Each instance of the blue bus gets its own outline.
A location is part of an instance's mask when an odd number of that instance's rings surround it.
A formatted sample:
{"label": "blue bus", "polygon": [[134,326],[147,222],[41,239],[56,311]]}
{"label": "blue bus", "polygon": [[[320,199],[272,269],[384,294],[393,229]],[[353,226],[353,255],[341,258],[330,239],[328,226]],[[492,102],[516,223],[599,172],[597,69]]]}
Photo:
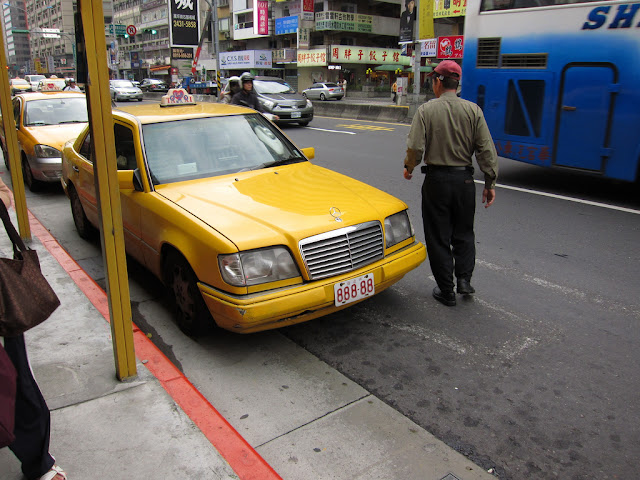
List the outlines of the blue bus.
{"label": "blue bus", "polygon": [[545,0],[469,0],[465,22],[465,43],[462,67],[462,96],[478,104],[482,108],[500,156],[545,167],[563,167],[593,173],[605,177],[629,181],[638,180],[640,155],[640,4],[627,1]]}

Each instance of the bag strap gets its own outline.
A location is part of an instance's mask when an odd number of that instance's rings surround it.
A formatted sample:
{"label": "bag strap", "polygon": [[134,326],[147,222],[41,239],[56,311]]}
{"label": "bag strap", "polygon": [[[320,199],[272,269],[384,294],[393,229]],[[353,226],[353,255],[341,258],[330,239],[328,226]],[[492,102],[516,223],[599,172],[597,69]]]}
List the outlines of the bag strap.
{"label": "bag strap", "polygon": [[4,225],[6,231],[13,244],[14,248],[14,253],[16,249],[22,252],[28,251],[22,239],[19,235],[11,221],[9,214],[4,202],[0,201],[0,217]]}

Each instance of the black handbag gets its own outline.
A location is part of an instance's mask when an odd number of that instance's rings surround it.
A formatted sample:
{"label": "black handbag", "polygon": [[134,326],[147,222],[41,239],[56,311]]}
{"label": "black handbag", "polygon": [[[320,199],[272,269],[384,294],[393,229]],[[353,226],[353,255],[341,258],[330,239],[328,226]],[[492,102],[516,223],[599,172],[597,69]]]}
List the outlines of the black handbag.
{"label": "black handbag", "polygon": [[13,244],[14,259],[0,258],[0,336],[9,337],[19,335],[46,320],[60,304],[59,299],[41,272],[37,252],[26,247],[12,223],[5,205],[0,200],[0,217]]}

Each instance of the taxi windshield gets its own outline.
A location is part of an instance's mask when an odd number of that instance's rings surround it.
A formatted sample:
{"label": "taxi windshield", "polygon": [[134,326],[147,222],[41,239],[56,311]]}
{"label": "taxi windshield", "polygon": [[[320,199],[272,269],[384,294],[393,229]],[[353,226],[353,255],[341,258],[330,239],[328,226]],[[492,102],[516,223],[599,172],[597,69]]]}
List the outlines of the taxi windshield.
{"label": "taxi windshield", "polygon": [[24,126],[38,126],[55,125],[71,123],[83,123],[88,122],[88,115],[87,111],[86,100],[84,96],[80,96],[73,98],[55,98],[38,100],[34,100],[26,102],[24,114]]}
{"label": "taxi windshield", "polygon": [[289,163],[307,161],[302,153],[297,149],[267,120],[262,115],[252,114],[183,120],[143,125],[144,146],[153,184],[163,184],[217,176]]}

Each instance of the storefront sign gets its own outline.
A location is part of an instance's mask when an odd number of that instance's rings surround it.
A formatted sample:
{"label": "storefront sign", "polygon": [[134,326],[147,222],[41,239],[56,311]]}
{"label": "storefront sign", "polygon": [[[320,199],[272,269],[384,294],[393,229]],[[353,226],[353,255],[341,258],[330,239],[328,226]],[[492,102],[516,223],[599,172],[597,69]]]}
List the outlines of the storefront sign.
{"label": "storefront sign", "polygon": [[247,51],[225,52],[220,52],[220,68],[233,70],[240,69],[263,68],[272,68],[272,58],[271,51],[265,50],[249,50]]}
{"label": "storefront sign", "polygon": [[309,47],[309,40],[310,30],[309,28],[299,27],[298,30],[298,40],[297,44],[299,49],[305,49]]}
{"label": "storefront sign", "polygon": [[170,0],[170,42],[172,46],[197,46],[199,43],[199,36],[200,32],[199,25],[199,21],[198,0]]}
{"label": "storefront sign", "polygon": [[255,0],[257,16],[257,21],[254,22],[254,33],[258,35],[269,35],[268,26],[268,0]]}
{"label": "storefront sign", "polygon": [[448,17],[463,16],[466,14],[467,0],[434,0],[434,6],[433,17],[436,18]]}
{"label": "storefront sign", "polygon": [[421,57],[436,57],[437,53],[437,47],[438,41],[435,37],[434,38],[421,41]]}
{"label": "storefront sign", "polygon": [[171,47],[171,58],[177,60],[193,60],[194,56],[194,48],[176,47]]}
{"label": "storefront sign", "polygon": [[280,35],[292,33],[296,33],[298,28],[298,16],[289,16],[275,19],[275,34]]}
{"label": "storefront sign", "polygon": [[316,13],[316,31],[329,30],[336,30],[353,32],[368,33],[372,32],[373,17],[369,15],[351,13],[347,12],[333,11],[325,11]]}
{"label": "storefront sign", "polygon": [[371,64],[395,64],[410,65],[411,58],[407,56],[403,56],[400,49],[395,49],[371,47],[365,47],[338,45],[332,45],[331,50],[330,63],[348,63]]}
{"label": "storefront sign", "polygon": [[437,59],[463,59],[464,36],[447,36],[445,37],[438,37]]}
{"label": "storefront sign", "polygon": [[272,51],[272,63],[276,64],[277,63],[293,63],[296,61],[297,53],[296,49],[290,48],[284,49],[278,49]]}
{"label": "storefront sign", "polygon": [[309,67],[326,66],[328,63],[328,59],[326,50],[326,46],[321,48],[319,48],[308,50],[302,50],[298,49],[297,56],[297,63],[298,67]]}

